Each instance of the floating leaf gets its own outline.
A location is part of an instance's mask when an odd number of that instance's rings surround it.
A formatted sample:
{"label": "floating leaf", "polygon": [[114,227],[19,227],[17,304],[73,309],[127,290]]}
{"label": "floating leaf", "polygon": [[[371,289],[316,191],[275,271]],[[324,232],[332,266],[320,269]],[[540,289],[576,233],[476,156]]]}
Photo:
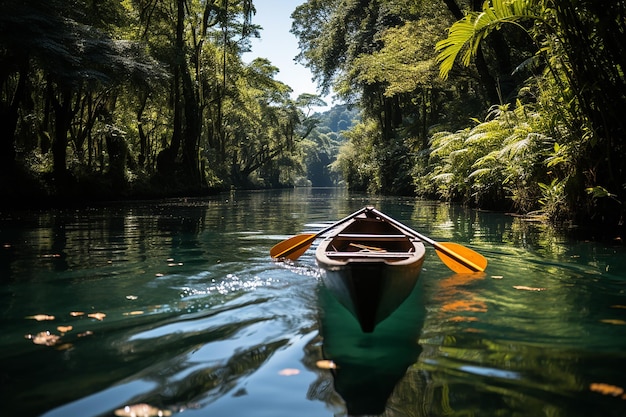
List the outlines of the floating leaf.
{"label": "floating leaf", "polygon": [[338,368],[335,362],[331,360],[320,360],[316,362],[316,366],[321,369],[336,369]]}
{"label": "floating leaf", "polygon": [[96,313],[92,313],[88,314],[88,317],[96,319],[102,321],[106,316],[106,314],[104,313],[98,312]]}
{"label": "floating leaf", "polygon": [[52,346],[56,344],[59,340],[60,336],[52,334],[48,331],[41,332],[34,335],[29,335],[31,334],[25,336],[26,338],[31,340],[35,344],[48,346]]}
{"label": "floating leaf", "polygon": [[132,311],[130,312],[126,312],[122,314],[126,316],[139,315],[144,314],[144,311]]}
{"label": "floating leaf", "polygon": [[69,343],[64,343],[64,344],[56,346],[55,349],[59,351],[63,351],[68,350],[73,348],[73,344]]}
{"label": "floating leaf", "polygon": [[58,325],[57,330],[62,333],[66,333],[72,330],[73,328],[73,326],[59,326]]}
{"label": "floating leaf", "polygon": [[300,372],[300,370],[293,368],[286,368],[280,371],[279,370],[279,375],[284,376],[291,376],[298,375]]}
{"label": "floating leaf", "polygon": [[604,319],[599,321],[603,322],[602,323],[618,325],[626,325],[626,321],[618,319]]}
{"label": "floating leaf", "polygon": [[164,417],[171,416],[172,412],[168,410],[162,410],[145,403],[142,403],[123,407],[125,408],[115,410],[114,414],[119,417]]}
{"label": "floating leaf", "polygon": [[39,321],[50,321],[55,319],[55,316],[42,314],[36,314],[38,315],[30,316],[26,317],[26,319],[33,319]]}
{"label": "floating leaf", "polygon": [[518,290],[533,291],[539,292],[537,291],[543,291],[547,289],[545,288],[532,287],[524,286],[514,286],[512,287]]}
{"label": "floating leaf", "polygon": [[75,317],[82,316],[86,313],[82,312],[72,311],[74,312],[70,312],[70,316]]}
{"label": "floating leaf", "polygon": [[596,392],[606,395],[610,395],[616,397],[624,394],[624,389],[620,387],[604,383],[591,383],[590,386],[590,390]]}

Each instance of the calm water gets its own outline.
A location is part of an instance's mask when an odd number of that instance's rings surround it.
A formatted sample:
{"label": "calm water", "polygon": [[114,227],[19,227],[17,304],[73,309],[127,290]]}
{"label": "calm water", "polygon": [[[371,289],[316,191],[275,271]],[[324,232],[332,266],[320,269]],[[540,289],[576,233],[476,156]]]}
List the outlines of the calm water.
{"label": "calm water", "polygon": [[[0,213],[0,415],[5,416],[112,416],[125,406],[146,403],[177,416],[336,416],[359,415],[414,416],[538,416],[561,417],[626,416],[626,252],[623,246],[568,241],[543,226],[500,214],[479,213],[454,206],[402,198],[368,198],[334,190],[293,190],[277,192],[238,192],[209,198],[112,205],[87,209]],[[312,249],[291,265],[272,262],[267,254],[271,246],[297,233],[319,230],[324,222],[339,219],[365,205],[372,205],[435,240],[460,242],[485,255],[491,261],[485,274],[453,275],[429,248],[419,283],[410,298],[372,334],[362,335],[355,320],[320,285]],[[320,360],[333,360],[339,369],[330,371]]]}

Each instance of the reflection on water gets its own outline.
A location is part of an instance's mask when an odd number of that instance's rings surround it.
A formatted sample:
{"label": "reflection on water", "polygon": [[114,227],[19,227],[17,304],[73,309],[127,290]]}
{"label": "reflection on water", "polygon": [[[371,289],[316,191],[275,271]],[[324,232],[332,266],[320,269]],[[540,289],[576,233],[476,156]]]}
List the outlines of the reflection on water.
{"label": "reflection on water", "polygon": [[[323,357],[336,365],[336,369],[332,371],[335,390],[345,402],[348,416],[377,415],[385,413],[387,402],[399,380],[403,378],[407,370],[418,358],[421,348],[418,342],[424,316],[423,311],[423,302],[420,298],[421,292],[417,288],[411,295],[394,313],[376,327],[372,333],[363,333],[357,321],[323,286],[319,291],[320,325],[320,333],[323,339],[322,347]],[[411,402],[419,400],[415,397]]]}
{"label": "reflection on water", "polygon": [[[568,240],[545,226],[497,213],[481,213],[456,206],[410,199],[354,195],[338,190],[301,189],[267,192],[233,192],[210,198],[109,205],[82,209],[0,212],[0,395],[3,415],[38,416],[109,416],[125,405],[147,403],[166,411],[188,415],[344,416],[362,414],[393,416],[529,416],[608,417],[626,415],[626,398],[622,367],[626,357],[626,259],[624,247]],[[485,274],[453,275],[429,248],[416,290],[408,300],[371,335],[362,335],[355,320],[321,288],[312,249],[293,264],[274,263],[268,256],[270,246],[297,233],[320,230],[322,224],[342,218],[365,205],[372,205],[437,241],[455,241],[480,252],[490,260]],[[318,368],[318,360],[333,359],[338,369]],[[34,340],[49,340],[49,347]]]}

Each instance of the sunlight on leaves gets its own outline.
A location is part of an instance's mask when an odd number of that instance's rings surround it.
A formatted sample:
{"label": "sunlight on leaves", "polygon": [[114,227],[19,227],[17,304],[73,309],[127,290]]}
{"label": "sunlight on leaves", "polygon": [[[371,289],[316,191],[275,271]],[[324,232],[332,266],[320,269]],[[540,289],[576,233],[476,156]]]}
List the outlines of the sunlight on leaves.
{"label": "sunlight on leaves", "polygon": [[279,375],[284,376],[292,376],[300,374],[300,370],[293,368],[286,368],[280,371],[279,370]]}
{"label": "sunlight on leaves", "polygon": [[70,316],[75,317],[83,316],[86,313],[82,312],[72,311],[74,312],[70,312]]}
{"label": "sunlight on leaves", "polygon": [[59,326],[58,325],[57,330],[62,333],[66,333],[72,330],[73,328],[73,326],[69,325],[67,326]]}
{"label": "sunlight on leaves", "polygon": [[33,319],[37,321],[50,321],[55,319],[55,316],[42,314],[36,314],[38,315],[30,316],[26,317],[26,319]]}
{"label": "sunlight on leaves", "polygon": [[115,410],[114,414],[119,417],[164,417],[171,416],[172,412],[168,410],[162,410],[144,403],[127,406],[123,408]]}
{"label": "sunlight on leaves", "polygon": [[106,316],[106,314],[104,313],[98,312],[96,313],[92,313],[88,314],[88,317],[96,319],[102,321]]}
{"label": "sunlight on leaves", "polygon": [[512,287],[518,290],[530,291],[534,291],[537,292],[541,291],[545,291],[547,289],[545,288],[536,287],[522,286],[514,286]]}
{"label": "sunlight on leaves", "polygon": [[316,362],[316,366],[320,369],[337,369],[338,367],[334,361],[330,360],[320,360]]}

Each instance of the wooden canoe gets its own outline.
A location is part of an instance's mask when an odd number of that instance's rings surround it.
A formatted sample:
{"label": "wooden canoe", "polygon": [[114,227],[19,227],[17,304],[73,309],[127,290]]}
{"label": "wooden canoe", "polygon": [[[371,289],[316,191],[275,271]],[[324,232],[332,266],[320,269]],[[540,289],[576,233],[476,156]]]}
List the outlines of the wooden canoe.
{"label": "wooden canoe", "polygon": [[425,250],[423,243],[415,237],[406,234],[402,229],[376,214],[376,210],[367,210],[339,226],[319,244],[316,250],[316,261],[321,270],[322,282],[334,295],[358,320],[364,332],[372,332],[377,324],[389,316],[411,293],[417,281],[424,260]]}

